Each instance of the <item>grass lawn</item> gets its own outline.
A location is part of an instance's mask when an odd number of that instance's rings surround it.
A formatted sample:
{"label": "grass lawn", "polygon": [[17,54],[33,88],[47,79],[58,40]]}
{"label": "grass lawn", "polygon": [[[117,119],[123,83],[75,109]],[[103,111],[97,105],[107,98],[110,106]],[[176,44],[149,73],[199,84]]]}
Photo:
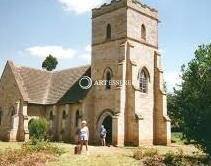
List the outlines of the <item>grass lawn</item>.
{"label": "grass lawn", "polygon": [[[45,165],[52,166],[77,166],[85,166],[83,165],[90,166],[111,166],[109,165],[116,166],[140,166],[142,162],[133,158],[133,154],[136,149],[136,147],[107,147],[93,146],[89,146],[89,153],[88,157],[85,153],[85,146],[82,153],[82,155],[74,155],[74,145],[63,143],[51,143],[57,145],[61,148],[65,150],[65,153],[60,156],[58,160],[51,162],[47,162],[47,164]],[[175,143],[174,143],[170,146],[142,146],[157,149],[158,153],[161,154],[165,154],[171,151],[172,152],[181,152],[181,151],[187,156],[192,156],[195,154],[199,155],[204,155],[203,153],[192,145],[184,145],[180,138],[181,134],[179,133],[173,133],[172,135],[172,139],[173,139]],[[1,153],[5,150],[9,148],[12,149],[16,149],[20,148],[22,143],[14,143],[0,142],[0,151]]]}
{"label": "grass lawn", "polygon": [[[133,153],[136,148],[134,147],[124,147],[120,148],[114,147],[105,147],[89,146],[89,150],[90,154],[88,157],[85,153],[85,149],[82,155],[75,155],[73,154],[74,150],[74,145],[64,144],[58,144],[61,148],[65,149],[66,153],[60,156],[59,161],[49,163],[46,165],[53,166],[58,166],[56,165],[64,166],[73,165],[82,166],[86,165],[87,166],[108,166],[112,165],[117,166],[140,166],[140,161],[134,159],[133,157]],[[194,154],[202,154],[203,156],[203,153],[197,149],[192,145],[187,145],[173,144],[170,146],[143,146],[146,147],[153,148],[157,149],[159,154],[165,154],[169,152],[170,151],[174,152],[178,152],[183,151],[184,155],[191,156]]]}
{"label": "grass lawn", "polygon": [[0,140],[0,152],[2,152],[8,149],[19,149],[21,147],[22,143],[12,142],[1,142]]}
{"label": "grass lawn", "polygon": [[109,147],[105,147],[89,146],[89,153],[88,157],[85,153],[85,148],[84,150],[82,154],[83,155],[74,155],[74,145],[60,144],[59,145],[59,146],[65,149],[66,153],[60,156],[59,161],[48,163],[49,166],[58,166],[56,165],[64,166],[68,166],[73,165],[82,166],[86,165],[87,166],[111,166],[109,165],[116,166],[136,166],[140,165],[140,161],[136,160],[132,157],[133,155],[133,151],[135,148],[124,147],[124,148]]}

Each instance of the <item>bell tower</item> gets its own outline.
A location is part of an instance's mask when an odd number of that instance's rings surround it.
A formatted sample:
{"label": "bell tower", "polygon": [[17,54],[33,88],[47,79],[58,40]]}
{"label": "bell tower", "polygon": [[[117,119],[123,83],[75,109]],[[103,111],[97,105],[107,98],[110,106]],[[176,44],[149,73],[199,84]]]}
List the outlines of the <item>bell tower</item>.
{"label": "bell tower", "polygon": [[[135,145],[148,144],[168,144],[170,140],[170,123],[167,116],[166,99],[166,95],[163,89],[162,69],[160,63],[160,56],[158,52],[158,12],[154,9],[136,0],[112,0],[110,4],[103,4],[100,8],[92,9],[92,59],[91,66],[92,74],[91,76],[93,81],[105,80],[106,84],[101,86],[97,85],[93,86],[94,96],[94,108],[95,116],[100,118],[105,111],[110,112],[112,117],[112,143],[116,145],[131,144]],[[120,80],[124,84],[118,84]],[[96,120],[95,124],[99,124],[98,120]]]}

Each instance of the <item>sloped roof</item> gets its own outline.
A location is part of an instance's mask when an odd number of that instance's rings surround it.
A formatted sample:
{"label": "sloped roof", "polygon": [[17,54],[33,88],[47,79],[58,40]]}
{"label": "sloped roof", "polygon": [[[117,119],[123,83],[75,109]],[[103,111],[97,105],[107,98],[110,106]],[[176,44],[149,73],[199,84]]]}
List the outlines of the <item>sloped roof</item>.
{"label": "sloped roof", "polygon": [[[11,62],[8,62],[14,74],[19,87],[25,101],[29,103],[40,104],[54,104],[58,102],[67,92],[70,91],[71,87],[88,71],[86,70],[90,70],[90,66],[85,66],[77,67],[59,71],[51,72],[43,70],[40,70],[22,66],[15,65]],[[74,92],[72,93],[76,93],[78,92]]]}
{"label": "sloped roof", "polygon": [[[89,91],[89,89],[82,89],[79,84],[79,79],[65,94],[58,102],[59,104],[70,103],[74,103],[81,100],[86,96]],[[91,68],[89,68],[84,75],[84,76],[88,76],[91,77]]]}

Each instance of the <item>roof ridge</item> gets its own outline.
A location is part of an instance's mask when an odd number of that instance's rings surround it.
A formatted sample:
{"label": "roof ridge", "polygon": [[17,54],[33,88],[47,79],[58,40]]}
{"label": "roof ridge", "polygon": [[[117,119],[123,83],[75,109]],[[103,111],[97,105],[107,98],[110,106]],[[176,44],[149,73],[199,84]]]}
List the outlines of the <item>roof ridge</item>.
{"label": "roof ridge", "polygon": [[52,73],[56,73],[69,70],[83,68],[83,67],[87,67],[87,68],[91,66],[92,65],[89,64],[85,65],[77,66],[65,69],[55,71]]}
{"label": "roof ridge", "polygon": [[11,64],[12,63],[14,67],[20,68],[24,68],[38,71],[42,72],[51,73],[56,73],[67,70],[80,68],[84,67],[88,67],[92,66],[89,64],[78,66],[76,66],[64,69],[53,71],[49,71],[35,68],[22,65],[15,64],[11,61],[7,61]]}

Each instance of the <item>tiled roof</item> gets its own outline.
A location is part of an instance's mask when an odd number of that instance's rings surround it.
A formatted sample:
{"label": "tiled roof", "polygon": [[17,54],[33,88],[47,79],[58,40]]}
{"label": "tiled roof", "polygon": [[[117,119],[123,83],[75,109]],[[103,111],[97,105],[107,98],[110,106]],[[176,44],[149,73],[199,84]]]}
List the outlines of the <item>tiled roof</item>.
{"label": "tiled roof", "polygon": [[43,70],[34,69],[32,68],[14,65],[12,62],[8,62],[11,67],[16,79],[20,90],[25,101],[36,104],[54,104],[58,102],[71,88],[80,78],[83,75],[88,71],[86,70],[90,70],[90,66],[83,66],[59,71],[51,72]]}
{"label": "tiled roof", "polygon": [[[89,89],[82,89],[79,84],[79,79],[65,94],[59,101],[58,104],[70,103],[74,103],[81,100],[86,96],[89,91]],[[91,77],[91,68],[89,68],[84,75],[84,76],[88,76]]]}

